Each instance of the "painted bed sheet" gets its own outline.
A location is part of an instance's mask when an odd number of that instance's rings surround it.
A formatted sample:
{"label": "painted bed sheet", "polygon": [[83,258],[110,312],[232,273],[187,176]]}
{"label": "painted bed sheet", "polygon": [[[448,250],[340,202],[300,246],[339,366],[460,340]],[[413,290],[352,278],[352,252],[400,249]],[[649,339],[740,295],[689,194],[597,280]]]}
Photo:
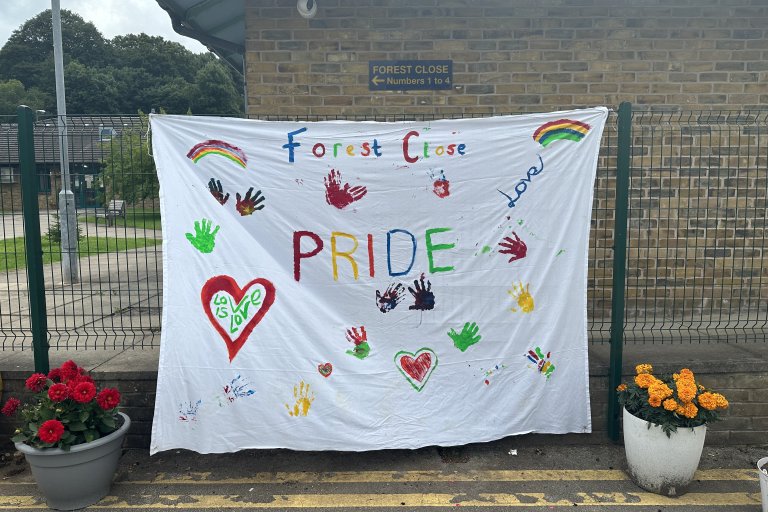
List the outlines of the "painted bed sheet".
{"label": "painted bed sheet", "polygon": [[151,116],[152,146],[161,186],[164,269],[162,339],[151,452],[183,447],[203,453],[279,447],[303,450],[365,450],[463,444],[529,432],[555,433],[590,432],[586,327],[586,294],[588,235],[597,158],[607,109],[596,108],[543,114],[418,122],[271,122],[237,119],[159,115]]}

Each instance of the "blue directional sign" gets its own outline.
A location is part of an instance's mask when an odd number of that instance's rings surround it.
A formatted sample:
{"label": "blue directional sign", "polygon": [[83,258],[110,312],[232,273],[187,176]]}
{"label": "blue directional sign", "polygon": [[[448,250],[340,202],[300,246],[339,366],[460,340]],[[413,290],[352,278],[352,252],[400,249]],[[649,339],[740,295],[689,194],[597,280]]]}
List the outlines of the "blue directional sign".
{"label": "blue directional sign", "polygon": [[452,66],[452,60],[381,60],[377,61],[369,61],[369,90],[428,90],[449,89],[453,87]]}

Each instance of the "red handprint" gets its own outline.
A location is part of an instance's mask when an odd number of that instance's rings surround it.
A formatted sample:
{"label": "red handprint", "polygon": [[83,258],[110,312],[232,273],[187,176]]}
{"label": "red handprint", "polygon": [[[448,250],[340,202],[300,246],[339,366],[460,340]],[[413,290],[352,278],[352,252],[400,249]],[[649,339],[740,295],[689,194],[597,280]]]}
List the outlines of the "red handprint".
{"label": "red handprint", "polygon": [[359,359],[364,359],[370,354],[370,347],[367,341],[367,334],[364,326],[362,326],[358,329],[354,327],[347,329],[346,336],[348,341],[354,343],[355,347],[351,350],[347,350],[347,354],[353,355]]}
{"label": "red handprint", "polygon": [[511,256],[509,260],[510,263],[525,257],[527,253],[527,245],[519,237],[515,232],[512,232],[514,239],[510,237],[506,237],[498,244],[504,249],[499,251],[499,253],[506,254],[510,254]]}
{"label": "red handprint", "polygon": [[342,209],[366,195],[367,191],[366,187],[362,186],[357,186],[351,187],[347,182],[342,185],[340,172],[332,169],[328,175],[324,180],[326,191],[326,200],[328,204],[340,209]]}
{"label": "red handprint", "polygon": [[261,203],[266,199],[261,194],[261,190],[258,190],[255,195],[251,196],[254,187],[250,187],[243,199],[239,193],[236,193],[236,208],[241,216],[251,215],[254,211],[263,209],[265,207]]}

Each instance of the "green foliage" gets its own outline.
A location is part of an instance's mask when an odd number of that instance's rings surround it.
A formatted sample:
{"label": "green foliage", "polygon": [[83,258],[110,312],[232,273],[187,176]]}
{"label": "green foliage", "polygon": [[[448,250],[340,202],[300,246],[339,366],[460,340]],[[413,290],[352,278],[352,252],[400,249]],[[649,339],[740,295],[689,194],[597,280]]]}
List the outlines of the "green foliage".
{"label": "green foliage", "polygon": [[691,428],[720,420],[720,411],[728,407],[728,402],[722,394],[715,393],[696,382],[693,373],[687,369],[680,370],[680,374],[653,376],[651,365],[643,364],[637,366],[637,376],[631,381],[618,387],[618,402],[631,414],[650,423],[659,425],[668,437],[679,428]]}
{"label": "green foliage", "polygon": [[[79,367],[73,361],[68,361],[47,376],[43,374],[33,374],[27,381],[26,388],[34,393],[30,401],[22,405],[18,412],[21,421],[12,438],[12,442],[23,442],[38,449],[49,448],[60,448],[66,451],[73,446],[92,441],[117,430],[118,406],[120,396],[116,389],[105,388],[99,391],[95,383],[85,370]],[[40,429],[45,423],[52,420],[63,427],[63,433],[48,441]],[[50,394],[49,390],[55,386],[56,393]],[[83,396],[84,388],[88,388],[87,396]],[[111,395],[111,399],[105,401],[105,395]]]}
{"label": "green foliage", "polygon": [[[48,240],[49,244],[61,244],[61,226],[60,219],[58,213],[55,213],[53,222],[49,226],[49,228],[44,237]],[[84,238],[80,225],[78,223],[77,230],[77,239],[80,243]]]}
{"label": "green foliage", "polygon": [[12,115],[16,114],[16,110],[19,105],[26,105],[35,110],[44,110],[47,105],[51,102],[51,97],[47,94],[36,88],[32,87],[26,89],[21,81],[15,79],[11,79],[6,81],[0,81],[0,115]]}
{"label": "green foliage", "polygon": [[[99,114],[130,113],[155,109],[179,114],[191,111],[197,114],[241,115],[243,108],[241,79],[212,54],[194,54],[179,44],[145,34],[130,34],[106,40],[94,25],[83,20],[79,15],[63,9],[61,13],[67,102],[67,111],[76,114]],[[0,51],[0,81],[17,80],[30,98],[23,103],[52,113],[56,111],[51,11],[47,9],[26,22],[15,31]],[[14,95],[0,94],[0,114],[13,114],[18,105],[19,87],[14,83]]]}
{"label": "green foliage", "polygon": [[[107,197],[117,197],[132,203],[137,203],[144,199],[159,197],[159,185],[154,161],[148,152],[149,140],[143,140],[141,129],[125,129],[119,135],[104,143],[109,152],[105,160],[105,164],[100,174],[101,180],[105,187]],[[143,116],[143,125],[148,124],[147,116]]]}

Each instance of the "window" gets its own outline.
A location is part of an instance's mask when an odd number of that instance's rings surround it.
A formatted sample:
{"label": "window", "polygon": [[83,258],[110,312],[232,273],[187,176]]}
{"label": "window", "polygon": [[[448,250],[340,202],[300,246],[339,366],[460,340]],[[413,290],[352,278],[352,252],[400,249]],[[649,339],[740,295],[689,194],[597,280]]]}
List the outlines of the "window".
{"label": "window", "polygon": [[0,167],[0,183],[17,183],[16,175],[13,168],[9,167]]}
{"label": "window", "polygon": [[100,124],[99,131],[99,138],[100,142],[106,142],[112,140],[112,136],[113,137],[117,135],[117,133],[115,129],[111,127],[105,127]]}

